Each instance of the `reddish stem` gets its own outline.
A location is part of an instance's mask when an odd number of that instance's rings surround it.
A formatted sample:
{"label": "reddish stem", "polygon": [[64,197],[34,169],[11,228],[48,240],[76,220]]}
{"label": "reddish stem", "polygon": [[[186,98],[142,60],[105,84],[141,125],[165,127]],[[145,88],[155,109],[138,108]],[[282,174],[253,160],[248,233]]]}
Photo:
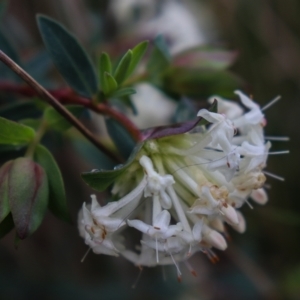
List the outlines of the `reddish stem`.
{"label": "reddish stem", "polygon": [[[140,130],[124,115],[106,104],[101,103],[96,105],[90,100],[86,98],[81,97],[74,93],[71,89],[65,88],[66,89],[50,90],[48,91],[51,95],[55,97],[58,101],[64,104],[76,104],[81,105],[90,109],[96,112],[113,118],[126,128],[133,138],[138,142],[142,140],[142,136]],[[2,81],[0,84],[0,92],[10,92],[18,94],[24,96],[29,97],[33,97],[38,95],[35,90],[28,86],[19,85],[9,82]]]}

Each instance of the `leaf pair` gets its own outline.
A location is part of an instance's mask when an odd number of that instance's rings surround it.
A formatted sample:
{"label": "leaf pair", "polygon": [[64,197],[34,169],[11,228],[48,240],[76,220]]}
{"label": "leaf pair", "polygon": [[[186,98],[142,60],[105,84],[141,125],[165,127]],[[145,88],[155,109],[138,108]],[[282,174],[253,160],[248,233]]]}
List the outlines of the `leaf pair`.
{"label": "leaf pair", "polygon": [[148,46],[148,42],[146,41],[140,43],[131,50],[128,50],[125,54],[121,59],[116,68],[115,72],[113,72],[112,64],[109,55],[105,52],[101,54],[99,61],[99,74],[101,87],[103,92],[106,97],[120,97],[127,96],[136,92],[130,88],[120,88],[124,81],[130,77],[136,68],[138,64],[142,58]]}

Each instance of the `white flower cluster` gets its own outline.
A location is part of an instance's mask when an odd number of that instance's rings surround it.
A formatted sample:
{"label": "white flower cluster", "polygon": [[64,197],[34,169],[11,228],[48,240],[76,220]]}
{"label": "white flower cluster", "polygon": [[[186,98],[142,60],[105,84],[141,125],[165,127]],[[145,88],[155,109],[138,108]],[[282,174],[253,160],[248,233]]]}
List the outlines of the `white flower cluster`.
{"label": "white flower cluster", "polygon": [[[226,249],[227,243],[224,237],[226,223],[242,234],[246,227],[245,220],[239,209],[250,198],[261,205],[267,203],[267,195],[263,187],[266,178],[262,170],[265,166],[271,144],[265,141],[263,130],[266,120],[259,106],[241,92],[236,92],[247,111],[234,102],[218,98],[219,114],[203,109],[198,112],[199,116],[211,123],[209,126],[198,126],[197,131],[146,141],[129,168],[115,182],[112,192],[121,199],[101,207],[93,194],[91,206],[84,204],[79,217],[80,234],[96,254],[122,255],[138,266],[151,266],[174,263],[180,275],[177,262],[184,261],[197,251],[205,252],[213,260],[215,254],[211,251],[212,247],[222,250]],[[135,251],[127,249],[122,233],[129,228],[133,228],[141,232],[141,240]]]}

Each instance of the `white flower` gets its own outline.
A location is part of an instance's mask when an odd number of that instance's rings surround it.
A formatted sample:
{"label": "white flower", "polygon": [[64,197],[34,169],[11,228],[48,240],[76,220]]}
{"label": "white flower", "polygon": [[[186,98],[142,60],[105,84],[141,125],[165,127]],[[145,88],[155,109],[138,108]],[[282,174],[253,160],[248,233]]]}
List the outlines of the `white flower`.
{"label": "white flower", "polygon": [[[241,92],[236,91],[242,102],[249,109],[246,113],[235,103],[220,99],[222,114],[216,113],[203,109],[197,115],[212,123],[201,130],[146,141],[131,163],[115,182],[112,191],[119,200],[101,208],[94,198],[90,209],[83,205],[83,214],[80,218],[80,232],[89,246],[97,253],[116,255],[120,254],[138,266],[151,266],[169,264],[174,264],[180,277],[178,262],[188,259],[191,255],[199,251],[205,252],[212,261],[216,261],[216,257],[211,248],[226,250],[225,227],[227,224],[242,234],[246,229],[245,219],[238,209],[251,198],[259,204],[265,204],[268,199],[264,186],[266,178],[263,171],[265,167],[271,144],[264,139],[263,127],[266,123],[265,118],[259,106]],[[141,239],[134,249],[127,248],[120,243],[120,237],[126,228],[130,230],[138,230],[141,234]]]}
{"label": "white flower", "polygon": [[135,208],[142,195],[143,189],[145,188],[146,182],[145,177],[138,186],[133,191],[117,202],[113,202],[109,203],[105,206],[101,207],[98,203],[95,195],[91,195],[92,201],[89,209],[84,202],[82,209],[79,213],[79,231],[81,236],[85,238],[85,242],[96,254],[105,254],[117,256],[119,251],[113,243],[112,234],[125,225],[125,218],[130,211]]}

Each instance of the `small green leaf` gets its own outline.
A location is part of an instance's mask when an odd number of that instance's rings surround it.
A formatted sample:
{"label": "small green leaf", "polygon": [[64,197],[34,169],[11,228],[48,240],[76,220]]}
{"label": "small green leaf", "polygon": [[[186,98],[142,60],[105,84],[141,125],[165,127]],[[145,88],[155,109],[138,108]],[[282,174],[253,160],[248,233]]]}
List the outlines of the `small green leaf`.
{"label": "small green leaf", "polygon": [[0,224],[0,239],[10,232],[14,227],[14,224],[13,219],[11,214],[9,214]]}
{"label": "small green leaf", "polygon": [[113,92],[118,88],[118,84],[114,77],[109,73],[105,72],[104,74],[103,89],[104,94],[107,96],[111,94]]}
{"label": "small green leaf", "polygon": [[41,166],[37,164],[30,159],[22,157],[14,160],[9,172],[8,189],[9,204],[18,236],[23,239],[30,235],[38,228],[42,221],[48,204],[48,195],[49,197],[47,175]]}
{"label": "small green leaf", "polygon": [[11,145],[21,145],[26,144],[31,141],[34,137],[35,133],[33,129],[24,125],[8,120],[4,118],[0,117],[0,144]]}
{"label": "small green leaf", "polygon": [[40,32],[46,47],[50,54],[56,66],[69,85],[78,93],[83,96],[91,98],[98,91],[98,81],[92,64],[90,59],[75,37],[67,29],[57,22],[48,17],[39,15],[37,19]]}
{"label": "small green leaf", "polygon": [[123,81],[127,79],[129,70],[131,64],[132,56],[132,51],[130,50],[128,50],[124,56],[123,56],[118,65],[114,74],[114,77],[119,85],[120,85],[124,82]]}
{"label": "small green leaf", "polygon": [[101,87],[103,88],[104,84],[105,86],[104,79],[105,73],[107,73],[111,74],[112,72],[112,67],[110,58],[108,54],[104,52],[103,52],[100,57],[99,62],[99,75]]}
{"label": "small green leaf", "polygon": [[146,51],[149,43],[148,41],[144,41],[136,45],[132,50],[132,58],[127,73],[127,77],[128,77],[132,74],[142,58]]}
{"label": "small green leaf", "polygon": [[136,143],[134,141],[131,136],[125,128],[116,121],[113,119],[106,119],[106,126],[109,134],[113,141],[123,158],[127,159],[134,148]]}
{"label": "small green leaf", "polygon": [[[72,127],[72,124],[71,124],[60,114],[53,108],[49,107],[45,110],[44,114],[44,118],[50,128],[60,131],[64,131]],[[77,105],[67,105],[69,106],[65,106],[74,116],[79,117],[83,111],[85,109],[81,106]]]}
{"label": "small green leaf", "polygon": [[1,167],[0,172],[0,223],[6,218],[10,211],[8,195],[8,176],[10,169],[12,165],[12,161],[8,161]]}
{"label": "small green leaf", "polygon": [[54,158],[50,152],[42,145],[38,145],[35,152],[35,158],[36,162],[42,166],[45,171],[47,175],[49,188],[49,207],[52,212],[58,217],[66,221],[70,221],[70,216],[68,212],[64,184],[63,179],[59,168]]}
{"label": "small green leaf", "polygon": [[119,89],[112,93],[111,96],[112,97],[118,98],[131,95],[136,93],[136,90],[132,88],[123,88]]}
{"label": "small green leaf", "polygon": [[114,170],[104,170],[88,172],[82,173],[81,176],[86,183],[91,187],[96,190],[100,191],[104,191],[106,189],[121,175],[128,169],[135,159],[136,156],[143,146],[143,143],[139,143],[141,144],[137,144],[129,158],[126,163],[127,164],[116,166]]}

